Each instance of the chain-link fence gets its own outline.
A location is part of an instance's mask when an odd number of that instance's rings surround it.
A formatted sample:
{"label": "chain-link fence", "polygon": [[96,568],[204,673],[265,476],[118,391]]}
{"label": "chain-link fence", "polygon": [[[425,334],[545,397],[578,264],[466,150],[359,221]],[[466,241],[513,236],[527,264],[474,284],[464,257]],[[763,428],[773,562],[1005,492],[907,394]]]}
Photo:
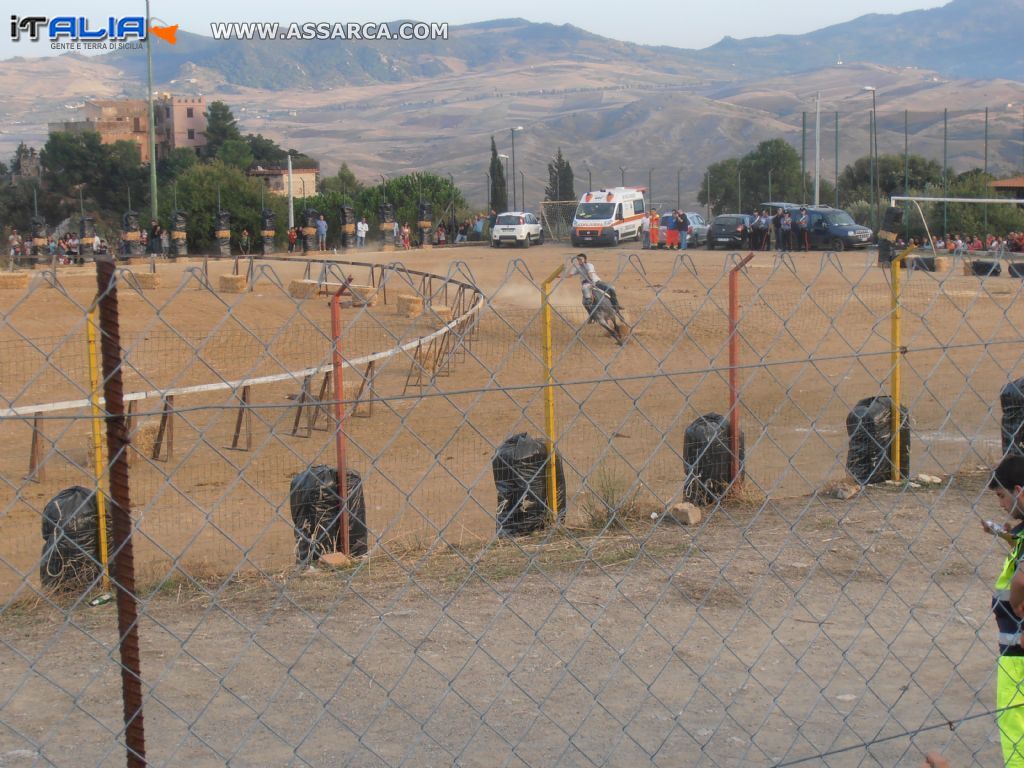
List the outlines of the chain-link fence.
{"label": "chain-link fence", "polygon": [[560,242],[566,242],[570,239],[575,212],[578,202],[574,200],[566,201],[545,201],[540,202],[540,216],[545,235],[552,240]]}
{"label": "chain-link fence", "polygon": [[[623,308],[580,306],[578,277],[549,274],[565,256],[549,246],[506,264],[484,257],[434,276],[403,267],[260,260],[236,276],[228,263],[161,264],[154,278],[104,266],[100,307],[91,266],[36,273],[26,289],[0,289],[2,477],[0,765],[102,765],[122,763],[172,765],[918,765],[923,749],[944,749],[957,765],[992,765],[1000,755],[994,718],[995,626],[989,615],[990,586],[1006,553],[977,523],[1001,513],[984,485],[1004,451],[1000,392],[1024,371],[1019,278],[968,275],[939,261],[936,271],[907,271],[900,282],[899,397],[908,414],[908,481],[887,482],[888,401],[861,402],[893,393],[891,277],[869,254],[760,254],[741,267],[735,254],[604,253],[593,258]],[[602,327],[603,312],[625,327],[621,345]],[[116,416],[115,370],[123,381],[124,419]],[[100,426],[115,449],[96,461]],[[118,424],[126,426],[131,444],[119,455]],[[99,330],[97,352],[90,352],[90,316]],[[564,489],[564,517],[547,492]],[[134,583],[125,582],[130,540]]]}

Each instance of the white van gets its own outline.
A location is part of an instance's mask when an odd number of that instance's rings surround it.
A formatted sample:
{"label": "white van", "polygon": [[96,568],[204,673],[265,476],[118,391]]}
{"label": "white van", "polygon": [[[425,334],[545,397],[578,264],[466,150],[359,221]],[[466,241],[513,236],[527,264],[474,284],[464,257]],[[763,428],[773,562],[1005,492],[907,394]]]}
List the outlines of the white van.
{"label": "white van", "polygon": [[585,244],[606,244],[615,245],[624,240],[633,239],[639,240],[641,235],[641,225],[646,209],[644,189],[636,187],[615,187],[585,193],[580,199],[574,217],[571,237],[572,247],[578,247]]}

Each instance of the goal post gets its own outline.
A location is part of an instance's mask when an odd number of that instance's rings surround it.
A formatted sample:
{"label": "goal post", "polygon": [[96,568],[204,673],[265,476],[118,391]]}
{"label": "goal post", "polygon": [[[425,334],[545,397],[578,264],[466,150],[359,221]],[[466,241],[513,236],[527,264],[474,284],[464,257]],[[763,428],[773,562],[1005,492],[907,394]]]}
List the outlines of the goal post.
{"label": "goal post", "polygon": [[[994,198],[974,198],[935,196],[911,195],[892,195],[890,199],[890,206],[894,207],[899,206],[905,210],[905,205],[899,205],[910,203],[917,211],[928,237],[929,243],[933,240],[928,221],[921,204],[966,205],[981,205],[986,207],[986,211],[988,205],[1010,205],[1024,208],[1024,200],[1004,197]],[[966,234],[973,234],[966,231],[962,221],[956,222],[956,226],[949,228],[944,219],[942,236],[948,235],[951,230],[962,231]],[[987,236],[991,232],[986,231],[972,233],[976,235]],[[983,229],[989,229],[987,211]],[[961,219],[963,209],[956,213]],[[1008,232],[1001,232],[999,236],[1005,236]]]}
{"label": "goal post", "polygon": [[573,219],[577,205],[577,200],[567,201],[542,201],[540,214],[545,238],[555,241],[568,241],[571,235]]}

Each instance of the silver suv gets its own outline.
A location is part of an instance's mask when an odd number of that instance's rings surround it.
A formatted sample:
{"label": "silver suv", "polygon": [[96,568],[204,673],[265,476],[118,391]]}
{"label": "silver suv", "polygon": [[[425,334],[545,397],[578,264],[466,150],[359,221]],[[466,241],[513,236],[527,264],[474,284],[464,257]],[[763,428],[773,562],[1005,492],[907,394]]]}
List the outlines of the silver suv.
{"label": "silver suv", "polygon": [[514,244],[524,247],[529,247],[533,244],[542,244],[544,240],[542,226],[534,214],[527,212],[506,212],[498,215],[495,224],[492,229],[490,243],[491,247],[500,247],[503,243]]}

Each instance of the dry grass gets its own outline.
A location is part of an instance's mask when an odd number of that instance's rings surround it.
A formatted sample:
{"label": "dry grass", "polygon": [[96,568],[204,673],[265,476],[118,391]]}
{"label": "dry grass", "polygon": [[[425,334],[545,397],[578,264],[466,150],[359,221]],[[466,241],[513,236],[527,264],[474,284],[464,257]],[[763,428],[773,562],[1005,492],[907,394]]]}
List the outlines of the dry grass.
{"label": "dry grass", "polygon": [[608,464],[601,464],[588,479],[588,492],[580,503],[587,527],[594,530],[602,530],[611,526],[625,527],[628,521],[640,518],[643,514],[639,488],[633,485],[624,471]]}

